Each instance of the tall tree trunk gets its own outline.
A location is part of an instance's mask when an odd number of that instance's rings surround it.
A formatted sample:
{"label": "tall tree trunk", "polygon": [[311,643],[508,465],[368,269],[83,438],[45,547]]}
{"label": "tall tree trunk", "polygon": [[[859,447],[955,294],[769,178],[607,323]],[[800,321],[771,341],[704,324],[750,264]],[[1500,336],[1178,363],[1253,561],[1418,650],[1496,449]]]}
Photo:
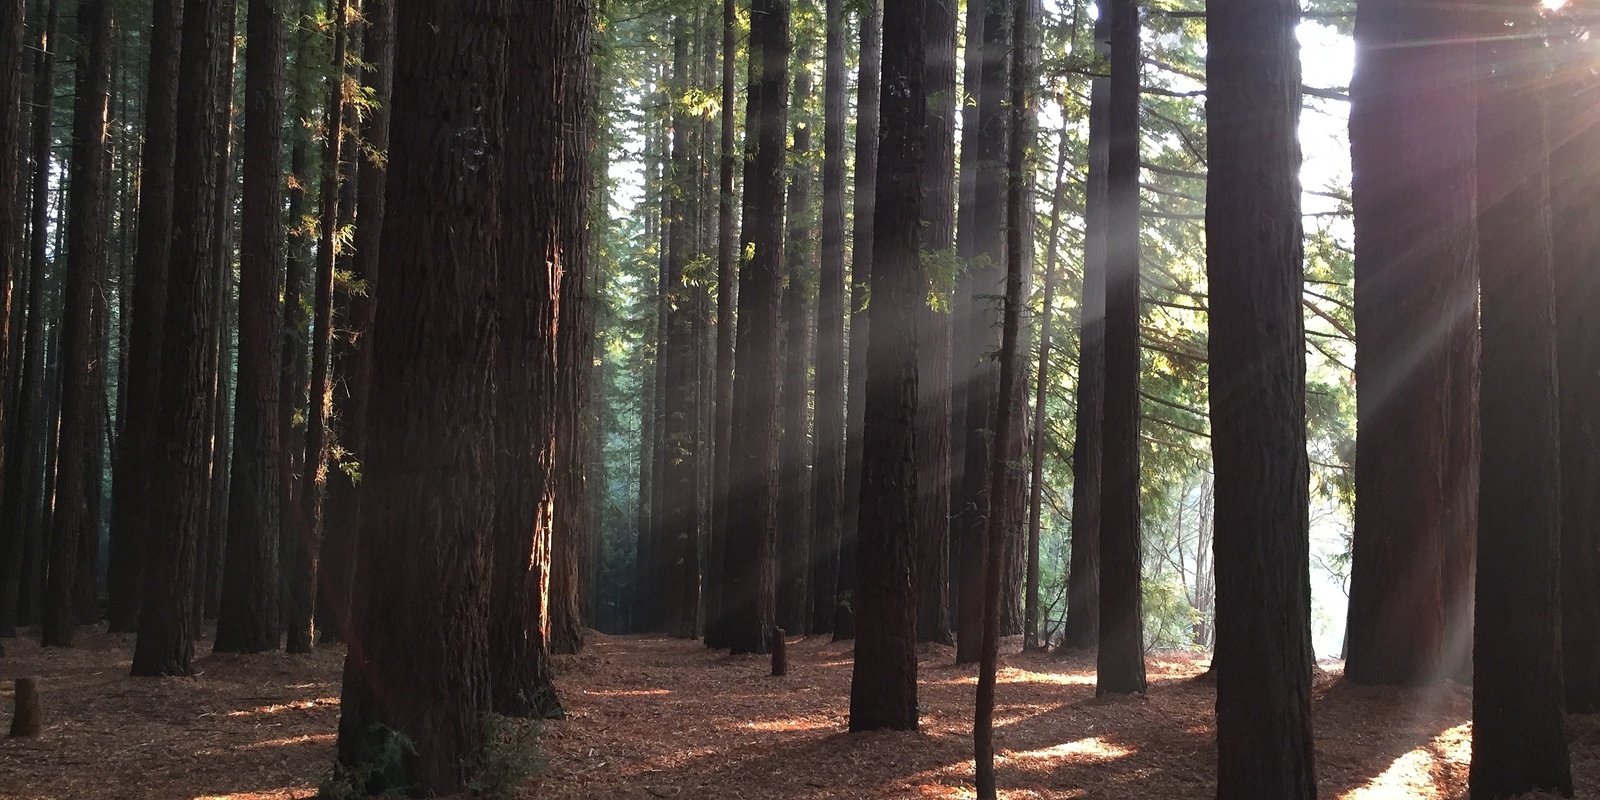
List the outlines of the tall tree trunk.
{"label": "tall tree trunk", "polygon": [[334,48],[328,82],[329,99],[325,112],[326,139],[323,160],[320,236],[313,311],[312,349],[304,460],[299,487],[295,494],[298,541],[294,544],[298,559],[293,569],[304,579],[287,598],[287,650],[291,653],[307,653],[312,647],[323,490],[327,480],[327,422],[331,398],[330,361],[334,277],[338,246],[341,150],[343,139],[349,0],[332,1]]}
{"label": "tall tree trunk", "polygon": [[[1022,219],[1033,214],[1029,208],[1031,171],[1026,169],[1031,85],[1033,80],[1027,52],[1030,27],[1038,9],[1030,0],[1014,0],[1010,19],[1013,61],[1008,83],[1007,109],[1012,134],[1007,147],[1008,182],[1006,196],[1006,270],[999,369],[998,404],[995,417],[995,440],[990,447],[990,501],[1013,496],[1019,475],[1011,466],[1021,453],[1024,427],[1017,424],[1026,412],[1023,401],[1023,346],[1019,345],[1024,278],[1031,254],[1025,251],[1029,237]],[[984,613],[980,668],[976,693],[974,738],[977,796],[983,800],[997,799],[993,744],[993,717],[999,644],[1002,628],[1003,586],[1009,565],[1000,559],[1017,521],[1012,512],[991,507],[986,520],[987,558],[983,591]]]}
{"label": "tall tree trunk", "polygon": [[1550,207],[1550,173],[1545,86],[1547,74],[1539,3],[1506,0],[1480,10],[1477,47],[1477,187],[1482,329],[1481,464],[1483,490],[1480,501],[1473,663],[1473,750],[1468,782],[1472,800],[1506,797],[1538,789],[1570,796],[1573,786],[1563,721],[1560,658],[1560,432]]}
{"label": "tall tree trunk", "polygon": [[278,298],[278,265],[284,234],[281,219],[283,184],[281,152],[284,108],[284,10],[282,0],[255,0],[248,5],[246,65],[245,119],[241,208],[237,400],[223,585],[214,650],[220,652],[259,652],[278,648],[281,633],[279,540],[286,493],[279,465],[282,454],[279,386],[282,319]]}
{"label": "tall tree trunk", "polygon": [[[133,663],[134,675],[189,675],[197,632],[193,613],[202,534],[205,528],[209,464],[206,443],[212,434],[209,423],[215,364],[193,343],[206,341],[215,322],[213,243],[214,207],[212,193],[218,190],[215,160],[206,158],[186,158],[175,161],[168,299],[163,320],[160,385],[155,444],[145,468],[149,473],[149,526],[145,552],[145,586]],[[227,0],[185,0],[178,88],[175,152],[212,154],[217,146],[215,74],[224,56],[225,18],[234,8]]]}
{"label": "tall tree trunk", "polygon": [[845,103],[846,64],[845,59],[846,14],[843,0],[828,0],[825,7],[824,134],[814,413],[813,497],[814,503],[809,589],[811,610],[809,628],[812,634],[832,632],[838,582],[839,544],[843,522],[845,433],[845,220],[844,213],[846,112]]}
{"label": "tall tree trunk", "polygon": [[[1107,243],[1107,165],[1109,153],[1109,78],[1091,78],[1087,177],[1085,194],[1083,275],[1078,317],[1079,343],[1074,443],[1072,454],[1073,487],[1066,617],[1061,648],[1084,651],[1096,645],[1099,638],[1100,598],[1100,520],[1104,426],[1105,339]],[[1096,49],[1105,53],[1109,34],[1108,0],[1099,0],[1095,35]]]}
{"label": "tall tree trunk", "polygon": [[668,246],[662,289],[666,314],[665,336],[658,350],[663,401],[660,488],[662,495],[658,562],[660,630],[677,637],[693,638],[696,633],[699,583],[700,497],[697,487],[702,438],[699,423],[698,360],[695,348],[695,312],[686,270],[695,255],[697,214],[693,201],[699,180],[691,153],[691,119],[679,99],[689,91],[691,65],[689,21],[681,15],[674,21],[672,89],[673,105],[671,153],[667,169],[667,203]]}
{"label": "tall tree trunk", "polygon": [[3,520],[4,530],[13,531],[16,558],[6,560],[0,592],[0,634],[14,637],[16,625],[29,623],[36,605],[37,585],[35,578],[44,537],[38,522],[45,492],[44,473],[47,457],[48,385],[46,375],[46,254],[49,211],[49,166],[51,157],[55,38],[59,10],[53,0],[45,0],[41,6],[34,64],[32,170],[29,183],[32,207],[28,253],[29,262],[28,315],[18,401],[14,466],[8,466],[8,474],[18,475],[18,480],[6,482]]}
{"label": "tall tree trunk", "polygon": [[[1208,163],[1206,237],[1210,307],[1209,320],[1212,441],[1216,473],[1215,528],[1218,798],[1316,798],[1311,706],[1311,647],[1305,387],[1305,344],[1302,315],[1303,259],[1299,172],[1300,69],[1296,34],[1300,6],[1293,0],[1219,0],[1208,7]],[[1118,139],[1113,136],[1112,215],[1123,209],[1116,204]],[[1114,431],[1108,430],[1108,484],[1113,477]],[[1116,54],[1121,21],[1113,15],[1113,58]],[[1118,78],[1113,64],[1113,97]]]}
{"label": "tall tree trunk", "polygon": [[1139,162],[1140,24],[1135,0],[1110,0],[1109,32],[1111,72],[1108,100],[1107,240],[1104,419],[1100,545],[1101,571],[1097,693],[1134,693],[1146,690],[1143,658],[1139,438],[1140,416],[1140,229]]}
{"label": "tall tree trunk", "polygon": [[732,446],[733,374],[736,326],[735,315],[738,264],[736,251],[734,174],[736,165],[735,135],[736,93],[735,88],[738,28],[736,0],[722,0],[721,53],[722,60],[719,147],[718,238],[717,261],[715,414],[713,435],[712,518],[704,579],[704,639],[707,646],[720,646],[724,572],[723,554],[727,535],[725,514]]}
{"label": "tall tree trunk", "polygon": [[42,643],[47,646],[71,647],[77,621],[74,602],[77,581],[93,581],[95,576],[78,574],[79,550],[99,525],[89,518],[90,449],[99,445],[93,436],[99,408],[95,407],[92,380],[95,362],[94,309],[98,281],[104,271],[108,164],[108,113],[110,72],[111,10],[104,0],[86,0],[77,7],[77,57],[69,191],[67,264],[63,287],[61,341],[61,412],[56,502],[51,527],[46,595],[42,608]]}
{"label": "tall tree trunk", "polygon": [[208,347],[214,363],[214,401],[210,415],[213,435],[209,443],[211,458],[208,498],[208,520],[201,557],[199,610],[203,619],[215,620],[218,610],[225,549],[229,491],[234,377],[231,347],[236,318],[233,301],[232,220],[234,175],[233,168],[234,95],[237,60],[237,7],[229,12],[226,32],[227,52],[216,77],[218,142],[217,157],[218,189],[214,196],[213,252],[216,296],[216,322]]}
{"label": "tall tree trunk", "polygon": [[986,534],[988,516],[1003,513],[1004,495],[994,493],[989,466],[996,421],[1000,324],[994,298],[1003,296],[1007,126],[1005,110],[1007,56],[1010,51],[1009,0],[985,0],[976,139],[974,210],[971,216],[972,256],[968,264],[968,292],[955,301],[968,332],[961,338],[966,348],[955,357],[961,368],[953,373],[962,390],[964,410],[962,492],[952,509],[960,542],[961,567],[957,621],[957,663],[973,663],[979,660],[983,627],[985,559],[1004,559],[1004,550],[988,551]]}
{"label": "tall tree trunk", "polygon": [[291,139],[287,215],[290,225],[286,242],[288,251],[284,260],[282,356],[280,360],[279,423],[283,452],[278,465],[284,493],[279,537],[284,623],[287,628],[296,625],[295,617],[307,614],[292,607],[315,593],[312,576],[304,569],[307,559],[301,536],[297,476],[304,460],[304,436],[296,434],[294,422],[297,411],[306,411],[307,341],[308,320],[304,300],[312,269],[313,228],[305,223],[308,212],[308,188],[312,183],[309,158],[312,101],[314,37],[311,0],[300,0],[295,13],[295,68],[289,77],[290,92]]}
{"label": "tall tree trunk", "polygon": [[343,389],[334,395],[334,416],[340,420],[340,448],[346,458],[330,472],[323,530],[319,601],[326,613],[319,613],[319,631],[324,641],[341,641],[349,609],[355,549],[362,504],[358,480],[368,445],[366,411],[372,375],[371,346],[374,289],[379,279],[381,234],[384,217],[394,53],[394,2],[390,0],[365,0],[362,11],[366,21],[362,51],[362,86],[370,93],[373,105],[366,110],[359,127],[359,168],[356,175],[358,220],[353,234],[350,282],[365,289],[350,291],[341,347],[334,351],[333,371]]}
{"label": "tall tree trunk", "polygon": [[1600,711],[1600,499],[1592,489],[1600,479],[1600,351],[1600,318],[1591,312],[1600,298],[1600,276],[1594,268],[1600,255],[1600,230],[1595,205],[1589,202],[1585,185],[1600,175],[1600,141],[1586,116],[1599,85],[1589,68],[1587,46],[1577,41],[1559,41],[1554,51],[1558,56],[1550,108],[1550,204],[1552,216],[1554,281],[1561,289],[1556,299],[1561,467],[1560,635],[1566,710],[1583,714]]}
{"label": "tall tree trunk", "polygon": [[814,277],[811,219],[811,126],[804,113],[812,92],[811,49],[806,45],[797,52],[790,112],[793,132],[786,216],[788,233],[785,243],[787,276],[782,299],[784,356],[780,407],[779,484],[778,513],[779,541],[776,625],[788,632],[804,633],[809,616],[807,582],[811,564],[809,547],[813,524],[809,516],[811,483],[807,468],[808,413],[807,380],[811,358],[811,331],[813,316],[808,297]]}
{"label": "tall tree trunk", "polygon": [[[385,279],[378,286],[369,417],[370,450],[365,465],[356,585],[341,708],[338,764],[371,795],[393,788],[444,795],[463,791],[486,743],[483,718],[492,708],[489,656],[491,543],[516,523],[497,518],[503,447],[490,446],[500,430],[494,377],[502,370],[500,317],[523,299],[512,286],[501,286],[497,263],[507,239],[502,191],[521,156],[501,149],[537,144],[506,132],[526,111],[507,107],[537,81],[508,74],[508,58],[584,59],[587,54],[512,51],[507,30],[530,36],[552,33],[550,20],[508,19],[511,4],[497,0],[397,4],[393,121],[383,242]],[[411,740],[398,762],[378,767],[382,752],[394,747],[397,733]],[[532,509],[538,498],[525,487],[516,495]],[[400,685],[427,685],[427,692],[388,692]],[[463,129],[478,138],[467,151],[458,142]],[[532,535],[534,519],[529,516],[522,536]]]}
{"label": "tall tree trunk", "polygon": [[143,571],[145,542],[151,537],[151,508],[145,500],[152,490],[147,466],[154,457],[162,363],[162,343],[173,220],[175,133],[181,27],[185,5],[181,0],[154,0],[152,7],[144,137],[140,161],[138,228],[128,349],[128,382],[118,390],[126,396],[127,413],[114,466],[112,540],[108,568],[110,630],[125,632],[137,630],[144,584]]}
{"label": "tall tree trunk", "polygon": [[753,213],[745,217],[754,254],[741,265],[736,362],[741,365],[734,382],[734,427],[745,444],[731,455],[729,476],[739,475],[725,498],[728,537],[724,543],[724,612],[727,643],[734,653],[766,653],[774,614],[777,482],[780,320],[784,235],[783,180],[785,163],[787,66],[789,51],[789,0],[754,0],[749,56],[759,64],[760,72],[750,102],[758,114],[758,126],[747,134],[756,138],[753,172],[745,187]]}
{"label": "tall tree trunk", "polygon": [[[15,357],[22,347],[12,322],[19,317],[15,306],[17,289],[23,275],[23,217],[25,206],[22,194],[23,139],[26,128],[20,102],[25,78],[23,60],[26,11],[24,0],[0,0],[0,393],[0,448],[0,498],[4,497],[8,487],[17,481],[18,472],[11,464],[13,435],[17,409],[13,389],[17,374]],[[14,601],[3,598],[14,593],[11,572],[20,561],[21,530],[8,525],[0,534],[0,592],[0,634],[5,634],[8,621],[4,610]],[[9,522],[0,508],[0,525]]]}
{"label": "tall tree trunk", "polygon": [[1050,377],[1049,365],[1057,275],[1061,215],[1065,199],[1065,172],[1069,129],[1064,124],[1057,146],[1057,163],[1050,213],[1043,295],[1039,324],[1039,338],[1033,414],[1033,434],[1030,457],[1029,504],[1024,640],[1026,649],[1046,647],[1049,641],[1041,635],[1040,560],[1043,496],[1043,471],[1048,427],[1047,406]]}
{"label": "tall tree trunk", "polygon": [[1457,330],[1475,321],[1474,134],[1470,79],[1472,46],[1463,32],[1461,9],[1370,0],[1359,7],[1357,17],[1358,66],[1352,87],[1352,195],[1355,206],[1356,321],[1361,334],[1357,351],[1359,456],[1355,466],[1357,494],[1350,592],[1346,676],[1357,683],[1418,685],[1442,681],[1452,673],[1448,651],[1460,648],[1446,633],[1449,620],[1446,556],[1451,541],[1461,539],[1451,441],[1460,435],[1464,410],[1455,399]]}
{"label": "tall tree trunk", "polygon": [[917,641],[954,644],[950,615],[950,524],[952,323],[955,259],[952,248],[955,224],[955,160],[957,4],[954,0],[927,0],[924,4],[926,45],[925,82],[928,101],[922,169],[921,240],[929,296],[919,315],[918,352],[917,457],[918,461],[917,564]]}
{"label": "tall tree trunk", "polygon": [[868,341],[867,286],[871,271],[879,141],[880,85],[883,27],[883,0],[865,0],[860,23],[860,50],[854,176],[850,315],[848,344],[850,367],[847,380],[844,501],[837,596],[833,628],[834,641],[854,639],[853,595],[856,589],[856,561],[861,481],[866,365]]}
{"label": "tall tree trunk", "polygon": [[[964,96],[961,106],[961,134],[957,196],[956,263],[957,275],[952,299],[951,350],[952,354],[950,460],[948,539],[951,563],[959,563],[963,539],[961,514],[965,499],[967,380],[973,361],[969,356],[971,323],[967,299],[971,296],[972,276],[969,267],[974,257],[974,223],[980,130],[976,97],[980,94],[984,56],[983,38],[985,2],[966,2],[961,89]],[[959,593],[965,574],[951,575],[949,601],[953,614],[959,614]]]}
{"label": "tall tree trunk", "polygon": [[855,596],[856,638],[849,725],[852,732],[881,729],[912,730],[918,726],[916,632],[916,566],[918,501],[917,420],[918,392],[918,324],[927,300],[927,283],[921,263],[922,156],[926,122],[924,0],[884,0],[881,157],[878,164],[869,314],[872,333],[867,352],[861,488],[856,560],[860,571]]}

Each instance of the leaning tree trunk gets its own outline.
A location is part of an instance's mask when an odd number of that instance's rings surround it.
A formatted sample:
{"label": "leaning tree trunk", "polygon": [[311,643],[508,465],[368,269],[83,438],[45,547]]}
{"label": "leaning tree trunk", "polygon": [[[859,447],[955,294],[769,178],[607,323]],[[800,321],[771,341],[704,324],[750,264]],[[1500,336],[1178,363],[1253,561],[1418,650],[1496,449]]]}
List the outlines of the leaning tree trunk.
{"label": "leaning tree trunk", "polygon": [[41,620],[42,643],[48,646],[71,646],[77,621],[74,603],[77,580],[94,581],[94,574],[78,574],[79,548],[90,535],[97,537],[98,521],[89,518],[90,448],[100,446],[94,438],[96,408],[92,380],[99,353],[95,352],[94,311],[97,282],[104,270],[108,163],[107,123],[110,73],[111,10],[105,0],[85,0],[77,8],[77,60],[67,225],[68,237],[66,272],[63,284],[60,367],[62,376],[57,487],[50,539],[48,576]]}
{"label": "leaning tree trunk", "polygon": [[731,454],[729,491],[724,499],[728,537],[724,543],[724,610],[726,642],[734,654],[767,652],[774,611],[777,480],[780,314],[783,273],[783,179],[785,162],[787,63],[789,52],[789,14],[786,0],[756,0],[750,37],[751,57],[760,64],[759,81],[753,83],[752,102],[758,113],[753,173],[745,188],[753,213],[745,219],[754,247],[752,256],[741,266],[736,361],[741,366],[734,378],[734,427],[744,444]]}
{"label": "leaning tree trunk", "polygon": [[285,496],[278,463],[283,456],[279,415],[280,333],[283,321],[279,304],[278,261],[283,248],[281,159],[284,74],[284,12],[282,0],[253,0],[247,11],[246,94],[240,233],[238,367],[232,472],[229,490],[228,537],[214,651],[251,653],[277,649],[281,633],[279,541]]}
{"label": "leaning tree trunk", "polygon": [[882,729],[913,730],[918,726],[916,631],[916,568],[918,495],[917,430],[918,380],[918,324],[928,297],[920,249],[922,195],[921,172],[926,121],[924,0],[885,0],[881,156],[878,165],[869,314],[872,334],[867,350],[861,490],[857,542],[858,579],[855,600],[856,637],[849,724],[852,732]]}
{"label": "leaning tree trunk", "polygon": [[[341,708],[338,764],[370,795],[393,789],[448,795],[464,790],[486,745],[483,718],[491,711],[489,656],[491,541],[516,525],[496,517],[501,468],[495,377],[501,370],[501,313],[519,313],[518,270],[498,267],[504,242],[502,185],[510,184],[507,166],[523,162],[503,147],[537,145],[529,137],[506,136],[518,90],[534,90],[537,80],[508,76],[508,57],[585,59],[588,52],[554,53],[508,49],[508,29],[530,36],[551,33],[551,20],[508,19],[510,8],[501,0],[397,4],[393,121],[383,242],[385,280],[378,285],[369,412],[370,449],[365,464],[357,572]],[[398,759],[379,763],[401,735],[410,740]],[[463,129],[478,138],[466,151],[459,142]],[[428,686],[426,692],[392,691],[395,686]],[[532,487],[519,487],[518,497],[536,500]],[[531,514],[521,534],[534,533]]]}
{"label": "leaning tree trunk", "polygon": [[918,356],[917,453],[918,468],[917,565],[917,641],[954,644],[949,602],[950,562],[950,523],[952,323],[951,307],[955,259],[952,251],[955,222],[955,152],[957,4],[954,0],[926,0],[924,7],[927,50],[924,67],[928,102],[923,151],[921,217],[923,224],[920,245],[926,264],[924,277],[931,297],[940,301],[923,303],[918,324]]}
{"label": "leaning tree trunk", "polygon": [[1537,789],[1569,796],[1573,790],[1567,742],[1563,728],[1559,614],[1560,456],[1546,95],[1546,68],[1539,3],[1507,0],[1480,11],[1482,39],[1477,42],[1477,190],[1482,332],[1482,384],[1480,417],[1482,452],[1473,667],[1473,750],[1468,783],[1473,800],[1508,797]]}
{"label": "leaning tree trunk", "polygon": [[1212,442],[1215,471],[1215,529],[1218,798],[1274,798],[1307,800],[1316,797],[1311,706],[1311,644],[1305,389],[1305,346],[1302,315],[1303,259],[1299,173],[1300,70],[1296,34],[1300,11],[1296,0],[1218,0],[1209,6],[1207,80],[1208,174],[1206,204]]}
{"label": "leaning tree trunk", "polygon": [[1108,101],[1107,239],[1104,418],[1100,544],[1101,571],[1097,693],[1137,693],[1146,689],[1143,655],[1141,558],[1139,429],[1140,423],[1140,269],[1139,126],[1140,26],[1135,0],[1110,0],[1109,31],[1111,72]]}
{"label": "leaning tree trunk", "polygon": [[[198,560],[207,518],[209,412],[213,399],[215,365],[195,342],[205,342],[215,321],[213,245],[214,205],[212,193],[218,190],[215,159],[187,158],[175,161],[169,292],[163,321],[160,384],[155,446],[145,465],[150,491],[146,499],[151,523],[145,543],[144,594],[133,661],[134,675],[189,675],[197,631],[194,609]],[[185,0],[176,119],[176,153],[212,153],[216,147],[214,74],[223,60],[225,20],[234,7],[224,0]]]}

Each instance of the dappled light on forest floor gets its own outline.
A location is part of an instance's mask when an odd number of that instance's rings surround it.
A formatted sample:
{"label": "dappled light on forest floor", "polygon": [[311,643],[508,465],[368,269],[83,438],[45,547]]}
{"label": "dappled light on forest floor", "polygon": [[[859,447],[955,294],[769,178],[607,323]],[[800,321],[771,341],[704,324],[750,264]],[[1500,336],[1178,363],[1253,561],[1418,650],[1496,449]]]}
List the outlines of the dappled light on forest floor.
{"label": "dappled light on forest floor", "polygon": [[[831,800],[835,798],[972,798],[970,736],[976,667],[955,665],[951,647],[920,648],[922,728],[916,732],[847,733],[851,646],[821,637],[789,640],[790,675],[773,679],[766,657],[707,651],[692,641],[595,635],[582,655],[555,657],[558,690],[570,717],[545,724],[541,745],[549,768],[524,788],[526,798],[666,798]],[[22,800],[51,798],[280,800],[310,797],[332,767],[338,718],[337,697],[343,648],[326,646],[313,655],[201,656],[195,679],[127,678],[133,637],[84,631],[74,650],[43,650],[27,638],[7,642],[9,657],[0,660],[0,708],[9,709],[12,677],[28,675],[41,678],[47,729],[38,740],[0,740],[0,798]],[[1149,695],[1095,698],[1093,654],[1024,654],[1008,639],[998,689],[996,741],[1001,796],[1010,800],[1139,800],[1146,798],[1209,798],[1215,795],[1214,686],[1194,680],[1208,665],[1205,657],[1174,655],[1149,658]],[[1345,685],[1336,664],[1317,677],[1314,698],[1320,796],[1324,800],[1463,800],[1470,753],[1470,690],[1460,686],[1415,690]],[[1578,797],[1600,797],[1600,716],[1572,716],[1568,722]]]}

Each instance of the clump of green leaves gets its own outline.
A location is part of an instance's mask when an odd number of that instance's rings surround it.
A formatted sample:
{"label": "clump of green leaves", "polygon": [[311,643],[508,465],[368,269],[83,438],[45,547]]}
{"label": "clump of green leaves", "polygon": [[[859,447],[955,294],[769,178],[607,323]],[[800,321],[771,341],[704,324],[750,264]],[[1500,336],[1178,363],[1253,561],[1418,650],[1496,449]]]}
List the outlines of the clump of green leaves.
{"label": "clump of green leaves", "polygon": [[397,786],[403,782],[397,779],[403,772],[403,759],[416,753],[414,743],[404,734],[382,725],[374,725],[369,740],[371,749],[368,756],[352,767],[339,766],[331,777],[321,783],[317,797],[321,800],[357,800],[373,796],[374,786],[387,786],[376,796],[403,796],[404,792]]}
{"label": "clump of green leaves", "polygon": [[542,730],[537,721],[512,719],[492,714],[484,718],[486,747],[475,774],[468,787],[474,795],[489,800],[508,800],[517,796],[518,790],[525,781],[543,771],[546,765],[538,740]]}

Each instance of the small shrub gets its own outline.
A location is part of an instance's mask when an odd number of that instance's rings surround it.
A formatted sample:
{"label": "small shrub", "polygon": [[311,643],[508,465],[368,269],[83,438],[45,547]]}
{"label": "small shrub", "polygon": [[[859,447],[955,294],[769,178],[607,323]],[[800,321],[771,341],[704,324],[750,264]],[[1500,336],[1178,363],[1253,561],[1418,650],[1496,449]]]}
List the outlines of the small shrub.
{"label": "small shrub", "polygon": [[507,800],[516,797],[518,790],[525,781],[539,774],[546,765],[538,740],[542,727],[535,721],[514,720],[496,715],[487,715],[484,722],[486,746],[475,775],[468,787],[474,795],[491,800]]}

